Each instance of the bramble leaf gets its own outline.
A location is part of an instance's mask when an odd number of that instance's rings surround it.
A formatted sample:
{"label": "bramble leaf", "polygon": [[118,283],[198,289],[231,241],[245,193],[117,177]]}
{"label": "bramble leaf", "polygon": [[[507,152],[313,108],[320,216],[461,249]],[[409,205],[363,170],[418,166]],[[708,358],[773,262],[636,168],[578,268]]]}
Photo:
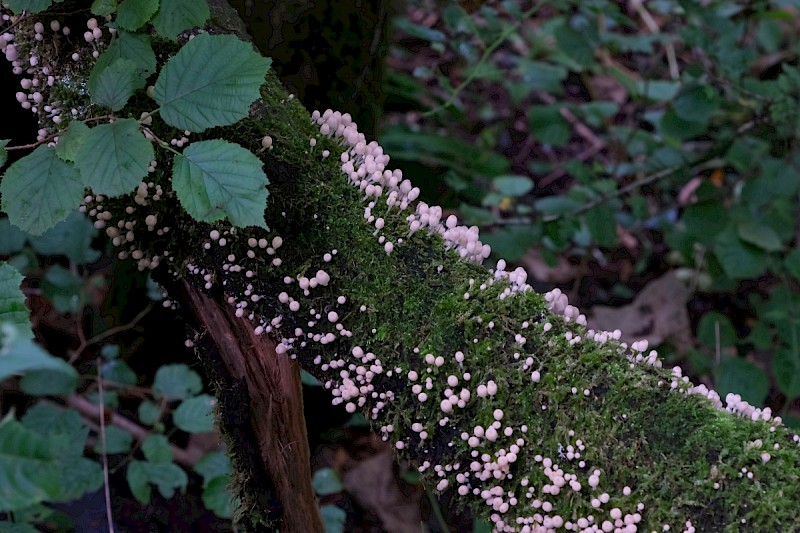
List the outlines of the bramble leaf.
{"label": "bramble leaf", "polygon": [[176,426],[183,431],[190,433],[199,433],[212,431],[214,427],[213,408],[214,399],[209,395],[205,394],[184,400],[173,413],[173,420]]}

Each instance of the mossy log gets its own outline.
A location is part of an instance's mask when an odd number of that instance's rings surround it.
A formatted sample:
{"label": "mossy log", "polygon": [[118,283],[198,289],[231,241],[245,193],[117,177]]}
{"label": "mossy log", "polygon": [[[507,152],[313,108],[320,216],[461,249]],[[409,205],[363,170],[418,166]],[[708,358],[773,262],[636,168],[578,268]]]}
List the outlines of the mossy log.
{"label": "mossy log", "polygon": [[[528,288],[520,271],[489,270],[457,253],[481,254],[444,238],[450,223],[413,228],[425,209],[387,205],[387,195],[355,185],[346,164],[366,165],[364,153],[375,155],[371,172],[385,163],[374,145],[355,148],[325,130],[348,121],[328,115],[315,120],[270,72],[249,117],[232,126],[192,135],[190,141],[223,137],[259,154],[271,183],[265,212],[270,231],[195,222],[181,209],[170,186],[171,153],[162,150],[142,194],[111,199],[89,198],[84,207],[111,227],[123,220],[143,228],[146,215],[157,214],[159,231],[136,231],[133,241],[121,243],[120,257],[135,256],[141,268],[156,267],[176,307],[194,311],[195,319],[207,329],[192,340],[200,346],[232,344],[239,361],[222,364],[235,378],[220,389],[222,427],[228,432],[246,514],[260,517],[250,527],[266,529],[269,520],[297,503],[279,489],[287,480],[271,480],[281,505],[271,504],[253,471],[277,472],[256,463],[259,453],[239,453],[237,431],[270,412],[247,412],[247,424],[231,422],[236,400],[250,409],[269,409],[252,394],[270,395],[276,390],[251,390],[268,344],[275,341],[275,366],[290,369],[293,360],[319,379],[349,411],[361,410],[380,434],[395,443],[399,455],[418,466],[429,488],[458,494],[453,500],[490,520],[499,531],[794,531],[800,529],[800,452],[796,437],[770,416],[730,398],[728,413],[675,372],[662,369],[641,344],[626,348],[608,334],[587,332],[579,315],[555,293],[546,298]],[[120,114],[136,118],[154,106],[142,93]],[[58,92],[88,119],[94,112],[83,94]],[[150,127],[163,140],[183,136],[162,123]],[[159,43],[161,65],[175,51],[171,43]],[[414,195],[395,183],[397,199]],[[60,59],[45,57],[59,76]],[[16,27],[23,36],[33,18]],[[157,202],[151,195],[155,187],[162,189]],[[207,360],[208,367],[220,369],[219,361]],[[74,65],[67,68],[71,77],[79,74]]]}

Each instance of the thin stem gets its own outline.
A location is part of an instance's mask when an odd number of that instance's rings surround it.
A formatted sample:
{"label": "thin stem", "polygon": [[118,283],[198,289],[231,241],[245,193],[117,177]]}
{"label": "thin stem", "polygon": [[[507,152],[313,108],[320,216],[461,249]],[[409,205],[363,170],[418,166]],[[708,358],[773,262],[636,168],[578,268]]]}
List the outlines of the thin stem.
{"label": "thin stem", "polygon": [[426,488],[425,491],[427,495],[433,512],[437,522],[444,533],[449,533],[449,528],[447,523],[444,518],[437,500],[431,491]]}
{"label": "thin stem", "polygon": [[135,327],[139,321],[151,311],[153,307],[152,303],[150,303],[141,311],[128,323],[110,328],[88,339],[81,340],[81,344],[69,358],[69,363],[73,363],[85,350],[88,346],[102,341],[111,336],[131,329]]}
{"label": "thin stem", "polygon": [[544,0],[538,2],[530,9],[521,15],[520,20],[506,28],[490,46],[486,48],[480,59],[465,80],[455,88],[451,94],[445,102],[433,109],[422,114],[423,117],[431,116],[451,106],[462,90],[473,81],[480,71],[480,67],[487,62],[492,53],[511,35],[531,16],[544,5]]}
{"label": "thin stem", "polygon": [[174,153],[176,155],[182,155],[178,151],[174,149],[167,143],[159,138],[149,129],[151,128],[143,127],[145,134],[154,140],[163,148]]}
{"label": "thin stem", "polygon": [[100,414],[99,419],[101,443],[101,456],[103,469],[104,483],[105,507],[109,533],[114,533],[115,531],[111,506],[109,475],[105,426],[105,420],[102,375],[101,362],[99,357],[96,362],[97,366],[98,378],[97,382],[98,386],[98,394]]}

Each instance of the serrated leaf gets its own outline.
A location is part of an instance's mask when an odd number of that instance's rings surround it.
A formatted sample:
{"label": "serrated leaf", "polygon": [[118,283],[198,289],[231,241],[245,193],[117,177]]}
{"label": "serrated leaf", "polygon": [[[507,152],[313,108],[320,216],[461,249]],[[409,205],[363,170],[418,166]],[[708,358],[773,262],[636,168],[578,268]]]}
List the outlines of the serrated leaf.
{"label": "serrated leaf", "polygon": [[[127,453],[131,448],[133,441],[133,435],[125,429],[112,425],[105,425],[106,441],[106,454],[113,454]],[[98,453],[102,453],[102,444],[99,438],[94,450]]]}
{"label": "serrated leaf", "polygon": [[140,28],[155,14],[158,9],[159,4],[158,0],[126,0],[118,6],[117,11],[116,23],[123,29],[127,30],[134,31]]}
{"label": "serrated leaf", "polygon": [[66,130],[60,133],[58,143],[55,148],[57,156],[65,161],[72,162],[76,161],[78,150],[85,141],[86,135],[89,131],[89,127],[82,121],[74,120],[69,125]]}
{"label": "serrated leaf", "polygon": [[77,388],[78,376],[74,374],[53,370],[31,370],[24,375],[20,380],[20,388],[27,394],[34,396],[66,396],[75,392]]}
{"label": "serrated leaf", "polygon": [[121,29],[112,40],[109,46],[100,56],[92,69],[89,79],[90,83],[111,64],[120,59],[132,60],[137,65],[137,74],[134,80],[134,89],[139,89],[145,86],[147,77],[156,70],[156,59],[149,36],[144,34],[127,32]]}
{"label": "serrated leaf", "polygon": [[231,518],[233,514],[233,510],[235,502],[234,498],[229,487],[230,483],[230,479],[228,475],[213,478],[209,483],[205,484],[202,494],[202,500],[205,506],[221,518]]}
{"label": "serrated leaf", "polygon": [[117,111],[123,108],[135,90],[138,68],[136,63],[132,60],[121,58],[114,61],[96,75],[90,78],[88,84],[93,103],[109,108],[113,111]]}
{"label": "serrated leaf", "polygon": [[0,255],[10,255],[15,254],[23,250],[25,243],[27,239],[27,235],[20,229],[12,225],[8,218],[4,217],[0,219]]}
{"label": "serrated leaf", "polygon": [[117,359],[115,359],[102,364],[102,374],[105,379],[114,383],[118,384],[134,386],[137,382],[137,375],[126,362]]}
{"label": "serrated leaf", "polygon": [[89,429],[75,409],[66,409],[48,402],[39,402],[28,410],[22,418],[21,423],[28,429],[48,439],[53,443],[52,450],[54,455],[74,458],[83,454],[84,446],[89,433]]}
{"label": "serrated leaf", "polygon": [[231,471],[231,466],[229,457],[225,453],[218,451],[213,451],[205,454],[194,466],[194,470],[202,476],[204,480],[204,487],[209,482],[215,478],[228,475]]}
{"label": "serrated leaf", "polygon": [[7,146],[10,141],[11,140],[4,139],[6,140],[0,140],[0,167],[1,167],[6,163],[7,159],[8,153],[5,147]]}
{"label": "serrated leaf", "polygon": [[71,214],[64,221],[60,222],[40,236],[30,238],[31,245],[38,254],[45,255],[62,255],[77,263],[87,263],[94,262],[100,255],[99,251],[90,247],[98,232],[90,220],[82,213],[76,210]]}
{"label": "serrated leaf", "polygon": [[4,0],[4,4],[10,8],[15,14],[19,14],[23,11],[30,13],[38,13],[43,11],[50,7],[54,2],[59,3],[64,0]]}
{"label": "serrated leaf", "polygon": [[264,80],[271,61],[254,52],[251,45],[231,35],[219,35],[201,34],[185,44],[181,49],[162,69],[155,85],[154,96],[160,107],[159,113],[165,122],[181,130],[200,132],[211,127],[229,125],[246,117],[251,103],[260,97],[259,89]]}
{"label": "serrated leaf", "polygon": [[[25,305],[25,297],[20,288],[23,277],[15,268],[4,262],[0,262],[0,325],[5,325],[6,328],[14,328],[17,338],[32,338],[29,310]],[[8,341],[0,342],[0,356],[4,356],[3,348]],[[4,332],[0,332],[0,341],[4,341]]]}
{"label": "serrated leaf", "polygon": [[104,124],[91,129],[78,153],[77,165],[86,186],[91,188],[96,193],[111,196],[117,196],[131,192],[148,173],[149,164],[155,158],[152,145],[139,130],[138,121],[131,119],[121,119],[109,124]]}
{"label": "serrated leaf", "polygon": [[149,401],[145,400],[139,406],[137,410],[137,415],[141,423],[152,427],[157,421],[160,411],[159,406]]}
{"label": "serrated leaf", "polygon": [[12,376],[34,370],[53,370],[77,378],[77,374],[74,368],[61,359],[51,355],[30,340],[20,340],[0,350],[0,381]]}
{"label": "serrated leaf", "polygon": [[184,470],[174,463],[157,463],[145,462],[143,465],[148,476],[149,482],[155,484],[162,496],[168,499],[173,497],[176,489],[185,490],[188,483],[188,476]]}
{"label": "serrated leaf", "polygon": [[204,394],[184,400],[176,409],[173,414],[173,421],[177,427],[183,431],[190,433],[197,433],[213,431],[214,425],[213,411],[214,399],[212,396]]}
{"label": "serrated leaf", "polygon": [[344,490],[338,475],[332,468],[324,467],[315,471],[312,477],[312,485],[317,495],[324,496],[338,493]]}
{"label": "serrated leaf", "polygon": [[202,27],[208,19],[210,14],[207,2],[201,2],[194,0],[161,0],[159,10],[153,18],[152,23],[157,33],[163,36],[174,40],[182,32],[195,27]]}
{"label": "serrated leaf", "polygon": [[61,491],[56,464],[48,439],[26,428],[16,420],[7,419],[0,423],[0,510],[13,511],[53,498]]}
{"label": "serrated leaf", "polygon": [[184,364],[170,364],[161,366],[157,371],[154,380],[153,389],[158,397],[166,397],[170,399],[185,399],[199,393],[202,389],[202,381],[199,375]]}
{"label": "serrated leaf", "polygon": [[93,14],[100,16],[106,16],[111,14],[117,10],[118,4],[116,0],[95,0],[92,4],[90,9]]}
{"label": "serrated leaf", "polygon": [[172,453],[168,439],[164,435],[154,434],[149,436],[148,436],[142,444],[142,450],[148,461],[155,463],[168,463],[172,461]]}
{"label": "serrated leaf", "polygon": [[99,463],[84,457],[61,457],[56,460],[58,474],[62,489],[51,501],[58,502],[65,502],[75,500],[88,493],[97,491],[103,484],[102,468]]}
{"label": "serrated leaf", "polygon": [[713,250],[726,274],[732,279],[739,279],[754,278],[761,274],[766,267],[765,256],[764,252],[742,241],[733,228],[729,226],[715,238]]}
{"label": "serrated leaf", "polygon": [[175,157],[173,165],[173,186],[184,209],[196,220],[207,222],[217,221],[227,216],[233,225],[240,227],[255,226],[266,228],[264,213],[266,205],[268,179],[262,169],[262,163],[254,154],[236,144],[221,140],[193,142],[181,155]]}
{"label": "serrated leaf", "polygon": [[75,168],[58,158],[53,148],[42,145],[36,148],[32,153],[16,162],[7,169],[0,185],[0,204],[12,223],[30,234],[39,235],[65,218],[80,204],[84,193],[84,187],[79,173]]}
{"label": "serrated leaf", "polygon": [[136,500],[143,504],[149,504],[152,494],[152,489],[150,485],[148,473],[144,466],[144,462],[135,460],[130,462],[126,471],[126,479],[132,493]]}

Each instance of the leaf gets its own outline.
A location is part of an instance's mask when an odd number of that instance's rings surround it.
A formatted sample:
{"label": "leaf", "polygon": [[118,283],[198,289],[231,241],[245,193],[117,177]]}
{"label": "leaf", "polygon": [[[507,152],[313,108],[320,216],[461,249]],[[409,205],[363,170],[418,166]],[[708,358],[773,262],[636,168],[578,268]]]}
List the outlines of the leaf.
{"label": "leaf", "polygon": [[159,406],[154,403],[146,400],[139,404],[137,411],[137,415],[141,423],[152,427],[158,419],[160,411]]}
{"label": "leaf", "polygon": [[565,144],[571,138],[571,132],[569,124],[566,119],[562,116],[558,105],[546,105],[544,106],[536,105],[529,107],[528,114],[529,126],[532,132],[538,140],[544,144],[549,144],[559,146]]}
{"label": "leaf", "polygon": [[174,463],[157,463],[145,462],[143,465],[150,482],[155,484],[162,496],[168,499],[173,497],[176,489],[185,490],[188,483],[188,476],[184,470]]}
{"label": "leaf", "polygon": [[86,139],[86,135],[89,131],[89,127],[82,121],[74,120],[69,125],[66,130],[60,133],[58,143],[55,148],[56,153],[58,157],[65,161],[72,162],[76,160],[79,149]]}
{"label": "leaf", "polygon": [[235,500],[230,489],[230,477],[226,475],[214,478],[204,486],[202,494],[202,500],[205,506],[221,518],[232,518]]}
{"label": "leaf", "polygon": [[96,261],[100,255],[99,251],[90,247],[98,232],[90,220],[83,214],[76,210],[71,214],[64,221],[60,222],[40,236],[30,238],[31,245],[36,252],[42,255],[62,255],[77,263],[88,263]]}
{"label": "leaf", "polygon": [[164,435],[154,434],[147,437],[142,444],[141,448],[147,460],[153,463],[168,463],[172,461],[172,453],[168,439]]}
{"label": "leaf", "polygon": [[322,386],[322,383],[315,377],[306,371],[301,369],[301,384],[312,387]]}
{"label": "leaf", "polygon": [[716,370],[716,388],[722,399],[729,393],[735,393],[740,395],[742,399],[753,405],[758,407],[762,406],[769,389],[769,380],[764,370],[744,359],[736,357],[731,357],[723,360]]}
{"label": "leaf", "polygon": [[527,92],[544,91],[553,94],[560,94],[563,90],[562,82],[566,79],[568,72],[567,68],[537,61],[532,61],[523,57],[517,59],[517,68],[522,78],[525,83]]}
{"label": "leaf", "polygon": [[23,231],[11,224],[8,218],[2,217],[4,218],[0,218],[0,255],[11,255],[20,252],[24,247],[27,237]]}
{"label": "leaf", "polygon": [[149,481],[148,473],[144,466],[145,462],[136,460],[132,460],[128,466],[126,473],[126,479],[133,495],[137,501],[143,504],[147,504],[151,501],[152,490]]}
{"label": "leaf", "polygon": [[137,75],[134,79],[134,89],[140,89],[145,86],[147,77],[156,70],[156,58],[148,35],[120,30],[112,40],[109,46],[100,56],[92,69],[89,79],[89,83],[110,65],[120,59],[132,60],[137,66]]}
{"label": "leaf", "polygon": [[790,348],[782,347],[774,352],[772,362],[772,369],[777,385],[790,401],[800,396],[800,354]]}
{"label": "leaf", "polygon": [[225,476],[231,473],[231,466],[229,457],[225,453],[218,451],[213,451],[205,454],[194,466],[194,470],[204,478],[204,487],[213,479],[221,476]]}
{"label": "leaf", "polygon": [[94,76],[90,77],[88,85],[94,103],[107,107],[114,111],[122,109],[134,92],[138,75],[136,62],[122,58],[114,61]]}
{"label": "leaf", "polygon": [[[50,7],[54,2],[54,0],[4,0],[3,4],[10,8],[15,14],[20,14],[23,10],[29,13],[38,13],[43,11]],[[55,3],[59,3],[64,0],[55,0]]]}
{"label": "leaf", "polygon": [[394,27],[404,33],[412,37],[422,40],[432,42],[446,42],[446,37],[443,32],[419,24],[415,24],[405,17],[395,17],[393,20]]}
{"label": "leaf", "polygon": [[53,445],[52,450],[54,455],[65,457],[77,457],[83,454],[85,442],[88,436],[89,429],[82,419],[78,412],[73,409],[66,409],[48,402],[39,402],[28,410],[22,418],[21,423],[28,429],[50,440]]}
{"label": "leaf", "polygon": [[332,468],[326,467],[315,471],[312,477],[312,485],[315,491],[318,495],[323,496],[339,493],[344,489],[337,474]]}
{"label": "leaf", "polygon": [[502,176],[498,176],[492,180],[492,184],[496,191],[504,196],[513,197],[517,197],[525,195],[533,189],[534,185],[532,180],[526,176],[518,175],[506,175]]}
{"label": "leaf", "polygon": [[704,123],[708,121],[719,106],[718,97],[715,91],[711,86],[705,85],[695,85],[683,89],[673,102],[672,105],[676,115],[683,120]]}
{"label": "leaf", "polygon": [[83,197],[84,187],[79,174],[75,168],[58,158],[53,148],[41,145],[30,154],[16,162],[7,169],[0,185],[0,204],[13,224],[30,234],[39,235],[63,219],[79,205]]}
{"label": "leaf", "polygon": [[42,286],[43,295],[51,301],[56,309],[61,313],[75,313],[83,306],[84,294],[82,278],[76,274],[59,265],[54,265],[49,268],[45,274]]}
{"label": "leaf", "polygon": [[202,382],[199,375],[184,364],[170,364],[161,366],[157,371],[154,378],[153,390],[158,397],[166,397],[170,399],[184,399],[199,393],[202,389]]}
{"label": "leaf", "polygon": [[173,421],[177,427],[183,431],[190,433],[199,433],[212,431],[214,427],[213,406],[215,402],[212,396],[205,394],[184,400],[173,413]]}
{"label": "leaf", "polygon": [[31,370],[20,379],[20,387],[27,394],[35,396],[66,396],[72,394],[76,391],[79,377],[75,374],[64,372],[57,370]]}
{"label": "leaf", "polygon": [[583,33],[577,31],[566,24],[561,24],[555,29],[554,34],[558,47],[564,54],[575,62],[579,67],[587,67],[594,63],[594,49],[589,43]]}
{"label": "leaf", "polygon": [[120,119],[110,124],[104,124],[91,129],[78,153],[77,165],[86,186],[92,188],[95,193],[111,196],[117,196],[131,192],[148,173],[149,164],[155,158],[152,145],[139,130],[139,123],[133,119]]}
{"label": "leaf", "polygon": [[76,500],[88,493],[97,491],[103,484],[102,468],[97,462],[83,457],[61,457],[56,461],[58,475],[63,489],[51,500],[55,502],[66,502]]}
{"label": "leaf", "polygon": [[770,252],[780,251],[783,247],[781,240],[776,231],[769,226],[754,219],[750,219],[737,224],[737,230],[738,236],[745,242]]}
{"label": "leaf", "polygon": [[125,0],[117,9],[116,23],[121,28],[127,30],[134,31],[140,28],[155,14],[158,9],[159,4],[158,0]]}
{"label": "leaf", "polygon": [[8,153],[5,147],[7,146],[10,140],[6,139],[2,139],[0,142],[0,167],[6,164]]}
{"label": "leaf", "polygon": [[331,504],[327,504],[320,507],[320,512],[326,533],[343,533],[347,517],[346,512],[338,506]]}
{"label": "leaf", "polygon": [[0,423],[0,509],[7,511],[15,511],[55,497],[61,490],[54,458],[47,438],[38,435],[15,420],[7,418]]}
{"label": "leaf", "polygon": [[784,259],[784,266],[789,274],[796,280],[800,281],[800,248],[796,248],[789,252]]}
{"label": "leaf", "polygon": [[[721,313],[715,311],[711,311],[704,314],[699,320],[697,338],[704,345],[710,348],[714,348],[719,344],[723,348],[736,345],[737,337],[736,332],[729,318]],[[717,327],[719,327],[719,340],[717,336]]]}
{"label": "leaf", "polygon": [[523,257],[533,245],[541,240],[541,233],[540,229],[534,226],[510,226],[497,229],[490,233],[481,234],[481,238],[485,243],[490,245],[493,255],[497,258],[503,258],[509,261],[516,261]]}
{"label": "leaf", "polygon": [[137,375],[126,362],[117,359],[115,359],[102,364],[102,374],[105,379],[118,384],[134,386],[137,382]]}
{"label": "leaf", "polygon": [[[112,425],[105,425],[106,441],[106,454],[116,454],[127,453],[131,448],[133,441],[133,435],[125,429]],[[99,454],[102,453],[102,444],[99,437],[94,451]]]}
{"label": "leaf", "polygon": [[680,82],[655,80],[644,80],[636,82],[635,88],[638,96],[655,101],[668,101],[675,97],[681,86]]}
{"label": "leaf", "polygon": [[117,10],[118,5],[117,0],[94,0],[90,9],[93,14],[104,17],[111,14]]}
{"label": "leaf", "polygon": [[77,378],[77,374],[74,368],[61,359],[51,355],[30,340],[20,340],[0,350],[0,381],[12,376],[34,370],[52,370]]}
{"label": "leaf", "polygon": [[[19,288],[24,278],[15,268],[4,262],[0,262],[0,325],[4,325],[15,329],[17,338],[31,338],[32,334],[28,308],[25,305],[25,296]],[[0,343],[0,356],[2,356],[5,343]],[[1,341],[4,336],[0,336]]]}
{"label": "leaf", "polygon": [[157,33],[165,37],[175,40],[181,32],[197,27],[203,27],[210,15],[207,2],[199,2],[195,0],[161,0],[159,9],[155,16],[151,21]]}
{"label": "leaf", "polygon": [[733,228],[730,226],[718,235],[714,241],[714,252],[725,273],[732,279],[739,279],[754,278],[760,275],[766,267],[765,256],[762,251],[746,243],[742,242]]}
{"label": "leaf", "polygon": [[181,130],[200,132],[212,127],[232,124],[248,116],[250,104],[260,97],[259,91],[271,62],[254,52],[251,45],[231,35],[219,35],[201,34],[186,43],[176,55],[168,61],[161,71],[155,85],[154,96],[160,107],[159,113],[165,122]]}
{"label": "leaf", "polygon": [[613,209],[606,205],[597,205],[586,212],[585,219],[588,229],[597,245],[603,247],[610,247],[616,244],[617,241],[616,222]]}
{"label": "leaf", "polygon": [[173,168],[173,186],[184,209],[196,220],[207,222],[214,222],[227,217],[233,225],[240,227],[255,226],[266,228],[264,213],[268,193],[266,187],[269,182],[262,169],[262,163],[255,155],[238,145],[222,140],[211,140],[192,143],[181,155],[175,157]]}

